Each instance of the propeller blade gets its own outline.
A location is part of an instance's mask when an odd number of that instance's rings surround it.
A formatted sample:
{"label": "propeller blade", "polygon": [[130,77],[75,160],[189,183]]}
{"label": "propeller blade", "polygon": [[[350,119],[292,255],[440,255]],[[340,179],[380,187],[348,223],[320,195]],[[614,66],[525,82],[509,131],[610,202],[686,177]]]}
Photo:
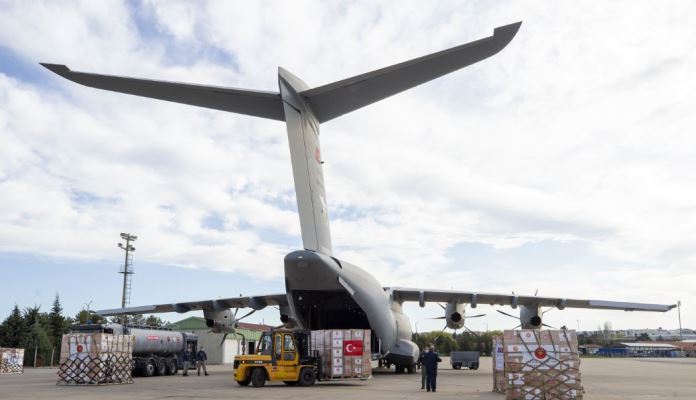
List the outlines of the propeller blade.
{"label": "propeller blade", "polygon": [[426,318],[429,319],[446,319],[446,317],[442,316],[444,317],[438,317]]}
{"label": "propeller blade", "polygon": [[537,288],[534,294],[534,297],[536,297],[538,293],[539,289]]}
{"label": "propeller blade", "polygon": [[234,314],[235,320],[237,315],[237,314],[239,310],[239,308],[236,308]]}
{"label": "propeller blade", "polygon": [[255,310],[251,310],[250,312],[246,314],[239,318],[236,318],[236,321],[239,321],[251,315],[257,311]]}
{"label": "propeller blade", "polygon": [[479,315],[465,316],[464,317],[465,319],[474,318],[482,317],[486,315],[487,314],[477,314]]}
{"label": "propeller blade", "polygon": [[475,332],[473,331],[469,328],[465,326],[463,327],[470,333],[475,336],[480,336]]}
{"label": "propeller blade", "polygon": [[226,339],[226,338],[228,334],[226,332],[223,336],[222,341],[221,339],[220,347],[222,348]]}
{"label": "propeller blade", "polygon": [[442,330],[441,332],[443,332],[448,328],[446,324],[445,326]]}
{"label": "propeller blade", "polygon": [[505,312],[500,310],[495,310],[498,312],[502,314],[519,320],[519,317]]}
{"label": "propeller blade", "polygon": [[440,306],[444,311],[446,308],[446,307],[439,303],[437,303],[439,307]]}
{"label": "propeller blade", "polygon": [[557,307],[552,307],[546,310],[542,311],[542,315],[546,314],[547,312],[552,310],[556,308]]}
{"label": "propeller blade", "polygon": [[543,326],[553,329],[558,330],[558,328],[554,327],[544,323],[542,323],[542,327]]}

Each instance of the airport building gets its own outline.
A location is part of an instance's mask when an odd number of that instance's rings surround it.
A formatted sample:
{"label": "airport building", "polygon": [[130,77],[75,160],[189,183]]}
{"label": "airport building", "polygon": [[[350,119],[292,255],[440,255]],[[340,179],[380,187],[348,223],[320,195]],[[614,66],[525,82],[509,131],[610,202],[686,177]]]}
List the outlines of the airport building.
{"label": "airport building", "polygon": [[[203,347],[208,357],[208,364],[232,364],[236,355],[250,352],[255,348],[261,335],[265,331],[270,330],[271,326],[250,323],[238,322],[238,326],[236,330],[236,334],[228,334],[225,338],[223,334],[209,332],[210,328],[206,326],[205,318],[193,316],[168,325],[167,327],[176,331],[194,333],[198,334],[198,348]],[[224,337],[224,344],[221,344]]]}

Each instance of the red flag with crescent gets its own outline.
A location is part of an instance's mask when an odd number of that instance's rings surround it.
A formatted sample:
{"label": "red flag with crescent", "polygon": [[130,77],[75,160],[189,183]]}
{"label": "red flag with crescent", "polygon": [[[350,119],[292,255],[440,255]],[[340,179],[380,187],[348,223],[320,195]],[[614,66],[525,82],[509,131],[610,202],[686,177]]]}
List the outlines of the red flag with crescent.
{"label": "red flag with crescent", "polygon": [[361,340],[346,340],[344,343],[343,355],[348,356],[357,356],[363,354],[363,344]]}

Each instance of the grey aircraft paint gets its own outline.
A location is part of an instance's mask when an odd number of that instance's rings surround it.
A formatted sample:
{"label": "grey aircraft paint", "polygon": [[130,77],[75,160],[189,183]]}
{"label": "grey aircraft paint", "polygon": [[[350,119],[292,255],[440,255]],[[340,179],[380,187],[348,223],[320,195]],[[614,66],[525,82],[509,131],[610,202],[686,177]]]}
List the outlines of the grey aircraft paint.
{"label": "grey aircraft paint", "polygon": [[[289,253],[284,260],[287,293],[135,307],[98,311],[103,315],[117,315],[128,313],[186,312],[193,310],[202,310],[209,326],[216,332],[232,332],[236,324],[236,313],[229,312],[230,308],[250,307],[255,310],[277,304],[281,313],[281,319],[286,325],[315,329],[342,328],[371,328],[379,339],[381,352],[385,359],[400,366],[413,366],[419,351],[411,339],[411,323],[401,310],[403,301],[418,301],[422,308],[427,301],[447,302],[445,319],[450,327],[464,327],[464,302],[474,308],[480,303],[520,306],[522,327],[537,328],[541,326],[540,306],[595,308],[651,311],[666,311],[674,307],[666,305],[566,299],[406,288],[383,288],[375,278],[363,269],[333,257],[320,143],[320,124],[337,117],[487,58],[501,51],[516,35],[521,23],[495,28],[493,36],[323,86],[311,89],[301,80],[282,68],[278,69],[279,93],[149,80],[71,71],[65,65],[41,64],[46,68],[65,78],[80,84],[96,88],[282,121],[286,123],[304,249]],[[463,318],[458,322],[451,319],[455,312]]]}

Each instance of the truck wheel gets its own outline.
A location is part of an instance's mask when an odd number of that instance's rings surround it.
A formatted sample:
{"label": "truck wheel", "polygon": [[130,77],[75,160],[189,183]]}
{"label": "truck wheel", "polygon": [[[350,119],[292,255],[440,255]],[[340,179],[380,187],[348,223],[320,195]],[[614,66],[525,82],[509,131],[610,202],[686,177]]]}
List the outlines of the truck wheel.
{"label": "truck wheel", "polygon": [[169,359],[167,363],[167,375],[176,375],[178,370],[177,364],[176,360],[172,359]]}
{"label": "truck wheel", "polygon": [[453,368],[459,370],[457,369],[461,369],[461,364],[453,364],[452,366]]}
{"label": "truck wheel", "polygon": [[409,365],[411,366],[407,366],[406,369],[408,374],[414,374],[415,372],[415,365]]}
{"label": "truck wheel", "polygon": [[315,383],[316,379],[316,375],[313,368],[303,368],[300,373],[298,380],[299,385],[302,386],[311,386]]}
{"label": "truck wheel", "polygon": [[263,368],[255,368],[252,370],[251,377],[251,382],[254,387],[261,387],[265,385],[266,379],[265,372]]}
{"label": "truck wheel", "polygon": [[475,370],[477,370],[479,367],[480,366],[476,363],[472,364],[470,367],[470,369]]}
{"label": "truck wheel", "polygon": [[150,377],[154,375],[155,373],[156,368],[154,360],[148,360],[146,364],[143,366],[142,371],[142,375],[146,377]]}
{"label": "truck wheel", "polygon": [[162,359],[160,359],[158,363],[156,365],[155,375],[159,376],[163,376],[167,374],[167,369],[166,360]]}

